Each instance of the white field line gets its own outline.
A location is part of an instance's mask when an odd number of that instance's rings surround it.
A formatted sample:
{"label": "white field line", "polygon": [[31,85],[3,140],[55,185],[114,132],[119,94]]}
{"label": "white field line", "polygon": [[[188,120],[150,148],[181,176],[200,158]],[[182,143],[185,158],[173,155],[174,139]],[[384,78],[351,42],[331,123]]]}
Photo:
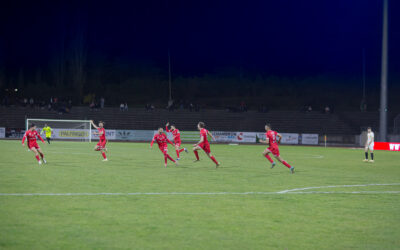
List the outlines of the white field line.
{"label": "white field line", "polygon": [[203,196],[212,195],[210,196],[219,195],[270,195],[293,194],[400,194],[400,191],[302,191],[312,189],[331,188],[342,188],[355,187],[378,186],[399,186],[400,183],[394,183],[390,184],[368,184],[346,185],[326,186],[316,187],[312,187],[300,188],[275,192],[148,192],[120,193],[0,193],[0,196],[186,196]]}
{"label": "white field line", "polygon": [[328,186],[310,187],[300,188],[285,190],[277,192],[281,194],[286,193],[292,193],[292,192],[308,190],[312,189],[316,189],[335,188],[343,188],[354,187],[358,187],[377,186],[395,186],[400,185],[400,183],[393,183],[389,184],[365,184],[347,185],[334,185]]}

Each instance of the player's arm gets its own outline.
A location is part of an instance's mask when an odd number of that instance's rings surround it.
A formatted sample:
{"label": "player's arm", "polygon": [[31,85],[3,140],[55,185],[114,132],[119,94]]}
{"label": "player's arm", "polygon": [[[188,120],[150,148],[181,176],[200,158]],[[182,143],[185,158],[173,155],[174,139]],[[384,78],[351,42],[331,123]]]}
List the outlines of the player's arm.
{"label": "player's arm", "polygon": [[169,122],[167,122],[166,127],[166,132],[172,132],[168,129],[169,123]]}
{"label": "player's arm", "polygon": [[96,129],[100,128],[98,127],[94,124],[93,120],[90,120],[90,121],[92,125],[92,126]]}
{"label": "player's arm", "polygon": [[167,137],[167,142],[174,146],[176,146],[170,141]]}
{"label": "player's arm", "polygon": [[277,135],[276,135],[279,139],[278,140],[278,144],[280,144],[282,138],[281,134],[277,133]]}
{"label": "player's arm", "polygon": [[22,146],[24,146],[24,143],[26,139],[26,131],[22,139]]}
{"label": "player's arm", "polygon": [[269,139],[267,138],[264,140],[260,139],[259,141],[262,143],[267,144],[269,143]]}
{"label": "player's arm", "polygon": [[212,135],[212,133],[208,131],[208,135],[212,138],[213,141],[216,141],[215,137]]}
{"label": "player's arm", "polygon": [[150,148],[152,148],[155,140],[155,138],[154,136],[151,142]]}
{"label": "player's arm", "polygon": [[202,136],[201,135],[200,141],[196,144],[194,144],[194,146],[198,146],[200,144],[204,141],[204,137]]}
{"label": "player's arm", "polygon": [[42,137],[41,137],[39,133],[38,132],[37,136],[44,144],[45,142]]}

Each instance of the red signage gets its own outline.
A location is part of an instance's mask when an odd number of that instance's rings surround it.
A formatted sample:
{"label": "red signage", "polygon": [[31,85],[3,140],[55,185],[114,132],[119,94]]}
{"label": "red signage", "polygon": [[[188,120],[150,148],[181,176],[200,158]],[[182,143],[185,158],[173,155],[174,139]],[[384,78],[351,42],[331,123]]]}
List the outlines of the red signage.
{"label": "red signage", "polygon": [[375,142],[374,145],[374,150],[379,150],[396,151],[400,151],[400,143],[396,143],[382,142]]}

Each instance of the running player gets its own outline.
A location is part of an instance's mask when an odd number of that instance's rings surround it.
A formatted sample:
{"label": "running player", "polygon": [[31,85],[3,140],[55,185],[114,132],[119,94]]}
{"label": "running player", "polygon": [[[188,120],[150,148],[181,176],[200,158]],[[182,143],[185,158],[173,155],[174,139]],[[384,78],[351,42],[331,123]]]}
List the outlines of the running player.
{"label": "running player", "polygon": [[368,162],[368,150],[370,151],[371,159],[369,162],[374,162],[374,131],[373,133],[371,127],[368,127],[367,130],[367,140],[365,146],[365,157],[364,162]]}
{"label": "running player", "polygon": [[[42,163],[47,163],[45,159],[44,160],[44,155],[41,149],[37,143],[37,138],[39,138],[44,144],[45,142],[38,132],[36,130],[36,126],[35,124],[31,124],[29,128],[25,133],[22,140],[22,144],[23,148],[25,146],[24,144],[26,138],[28,147],[35,155],[35,156],[40,166]],[[40,159],[39,157],[40,154]]]}
{"label": "running player", "polygon": [[180,131],[177,129],[176,129],[175,125],[171,125],[171,129],[170,130],[168,129],[169,123],[170,122],[167,122],[166,127],[166,132],[171,132],[173,136],[173,140],[177,156],[177,160],[180,160],[180,153],[184,151],[187,153],[188,153],[188,150],[186,148],[180,149],[181,144]]}
{"label": "running player", "polygon": [[[267,124],[268,125],[265,125],[266,134],[266,139],[265,141],[261,140],[259,141],[263,143],[269,144],[268,148],[264,150],[263,155],[267,158],[270,163],[271,161],[271,168],[275,168],[274,167],[276,164],[269,155],[270,154],[271,154],[280,162],[284,165],[289,168],[292,174],[294,173],[294,167],[290,165],[284,160],[282,158],[280,155],[278,144],[280,143],[282,136],[278,133],[275,131],[271,130],[271,125]],[[279,140],[277,142],[277,138],[278,136]]]}
{"label": "running player", "polygon": [[52,130],[51,127],[50,127],[46,124],[45,124],[40,134],[43,134],[41,133],[45,132],[47,142],[48,142],[49,145],[50,143],[51,138],[52,134]]}
{"label": "running player", "polygon": [[107,152],[106,144],[107,142],[106,137],[105,133],[106,134],[104,127],[104,122],[100,121],[98,126],[95,125],[92,119],[91,121],[90,121],[93,127],[98,130],[98,132],[94,132],[94,134],[99,136],[99,141],[95,147],[94,148],[95,151],[100,151],[103,157],[103,160],[101,161],[108,161],[105,152]]}
{"label": "running player", "polygon": [[169,140],[164,132],[162,127],[160,127],[157,134],[155,134],[151,142],[150,148],[152,149],[154,142],[158,142],[157,143],[161,152],[163,153],[165,162],[165,167],[167,167],[167,161],[168,159],[175,163],[177,165],[178,165],[176,161],[168,154],[168,144],[166,143],[169,143],[174,146],[174,144]]}
{"label": "running player", "polygon": [[214,141],[215,139],[211,133],[206,129],[205,128],[205,123],[203,122],[199,122],[197,126],[198,130],[200,130],[200,141],[196,144],[193,145],[193,150],[196,157],[195,163],[201,159],[199,159],[198,150],[204,150],[204,151],[207,155],[216,165],[216,167],[219,167],[220,164],[211,153],[210,148],[210,144],[208,140],[208,134]]}

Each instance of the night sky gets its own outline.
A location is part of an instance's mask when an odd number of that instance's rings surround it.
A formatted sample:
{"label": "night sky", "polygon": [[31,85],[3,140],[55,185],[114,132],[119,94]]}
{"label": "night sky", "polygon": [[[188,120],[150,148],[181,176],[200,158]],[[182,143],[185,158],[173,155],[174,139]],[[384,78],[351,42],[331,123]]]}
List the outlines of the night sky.
{"label": "night sky", "polygon": [[[77,30],[83,32],[87,51],[87,65],[94,67],[98,62],[116,63],[123,65],[142,65],[167,69],[167,54],[170,49],[174,75],[193,75],[212,74],[225,69],[239,69],[256,74],[287,76],[304,76],[323,75],[356,76],[361,74],[363,48],[366,52],[368,76],[378,76],[380,72],[382,9],[382,0],[341,0],[323,1],[319,0],[301,1],[282,0],[278,1],[160,1],[151,0],[147,1],[93,1],[82,3],[78,1],[10,1],[2,4],[0,19],[0,64],[10,72],[17,71],[22,68],[27,71],[48,66],[59,51],[61,40],[66,47],[73,43]],[[398,75],[400,67],[400,28],[399,1],[391,0],[390,5],[390,30],[389,71],[391,75]]]}

